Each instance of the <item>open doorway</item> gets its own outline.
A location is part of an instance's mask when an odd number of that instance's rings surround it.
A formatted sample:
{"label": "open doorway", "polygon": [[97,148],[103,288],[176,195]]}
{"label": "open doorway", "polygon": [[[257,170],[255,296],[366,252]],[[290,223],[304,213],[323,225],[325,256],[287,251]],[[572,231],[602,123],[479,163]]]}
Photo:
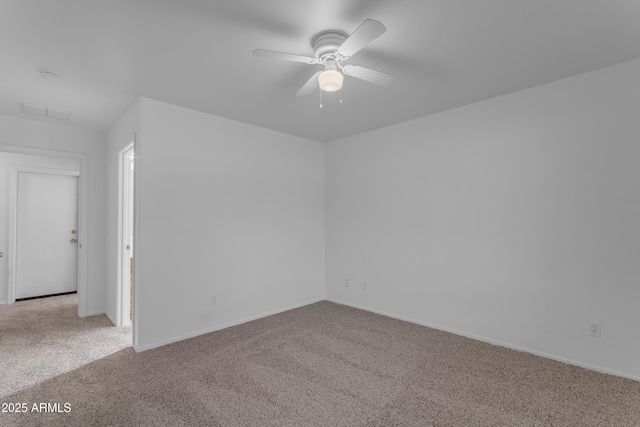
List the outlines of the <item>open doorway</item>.
{"label": "open doorway", "polygon": [[[0,263],[0,304],[13,304],[17,299],[39,295],[63,293],[77,288],[77,311],[80,318],[91,314],[88,309],[87,262],[87,248],[82,246],[87,235],[87,155],[0,144],[0,171],[6,171],[0,177],[0,241],[5,242],[0,248],[0,258],[6,257],[6,262]],[[63,217],[72,222],[60,224],[61,235],[52,237],[45,246],[35,241],[35,250],[22,251],[23,256],[18,256],[19,249],[28,249],[29,239],[42,237],[40,233],[32,234],[36,228],[29,225],[28,220],[42,227],[46,222],[30,217],[34,213],[48,212],[51,204],[68,208]],[[49,286],[48,279],[64,272],[64,286],[69,285],[71,289],[39,289],[40,285]],[[59,183],[52,184],[51,180],[64,181],[69,201],[62,203],[57,190],[51,190],[51,184],[57,189]],[[33,274],[42,272],[37,290],[25,289],[35,284]],[[48,201],[46,210],[32,204],[44,201],[38,194],[45,194]],[[31,267],[35,262],[39,267],[48,262],[55,271]],[[38,250],[46,261],[29,258],[38,255]],[[30,199],[22,197],[18,198],[19,193],[36,197]],[[64,261],[50,256],[54,251],[56,256],[64,257]],[[27,194],[19,189],[20,185],[26,185]],[[63,249],[52,247],[49,243],[62,245]],[[18,206],[26,201],[28,206]],[[18,288],[16,293],[16,278],[18,282]]]}
{"label": "open doorway", "polygon": [[[89,181],[90,177],[88,155],[0,144],[0,242],[5,242],[0,248],[0,322],[3,342],[12,343],[8,346],[0,345],[0,360],[6,361],[0,381],[0,395],[8,395],[76,369],[131,346],[132,341],[131,328],[115,328],[101,309],[103,290],[96,279],[89,287],[88,273],[89,223],[100,224],[99,219],[89,215]],[[102,198],[99,193],[93,200]]]}
{"label": "open doorway", "polygon": [[134,208],[134,143],[132,142],[119,153],[119,185],[119,253],[118,271],[119,293],[119,326],[127,326],[132,324],[133,316],[133,303],[134,271],[133,266],[134,260],[133,256]]}

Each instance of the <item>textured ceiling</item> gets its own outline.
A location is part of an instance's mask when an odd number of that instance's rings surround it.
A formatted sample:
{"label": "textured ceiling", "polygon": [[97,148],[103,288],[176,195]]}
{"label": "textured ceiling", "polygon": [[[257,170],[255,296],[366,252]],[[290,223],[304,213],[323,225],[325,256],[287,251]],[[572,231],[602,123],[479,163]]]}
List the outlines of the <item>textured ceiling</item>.
{"label": "textured ceiling", "polygon": [[[441,0],[437,1],[325,0],[215,0],[4,0],[0,1],[0,113],[106,131],[136,96],[143,96],[315,140],[328,141],[389,125],[640,57],[640,0]],[[319,66],[253,57],[252,51],[258,47],[312,56],[311,39],[316,33],[333,28],[350,34],[367,18],[380,20],[388,31],[351,58],[350,62],[396,75],[394,83],[384,88],[346,76],[343,91],[325,96],[323,109],[319,108],[319,90],[304,99],[294,95]],[[64,121],[21,114],[19,102],[71,111],[72,119]],[[62,75],[58,81],[44,80],[37,70],[44,67]]]}

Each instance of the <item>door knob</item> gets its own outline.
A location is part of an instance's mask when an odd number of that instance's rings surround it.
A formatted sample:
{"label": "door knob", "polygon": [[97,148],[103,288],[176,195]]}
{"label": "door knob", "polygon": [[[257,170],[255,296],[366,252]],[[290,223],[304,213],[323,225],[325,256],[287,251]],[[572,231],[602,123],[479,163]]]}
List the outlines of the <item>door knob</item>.
{"label": "door knob", "polygon": [[71,231],[72,234],[76,234],[77,232],[78,231],[74,229],[72,230]]}
{"label": "door knob", "polygon": [[77,239],[74,238],[69,242],[73,243],[77,243]]}

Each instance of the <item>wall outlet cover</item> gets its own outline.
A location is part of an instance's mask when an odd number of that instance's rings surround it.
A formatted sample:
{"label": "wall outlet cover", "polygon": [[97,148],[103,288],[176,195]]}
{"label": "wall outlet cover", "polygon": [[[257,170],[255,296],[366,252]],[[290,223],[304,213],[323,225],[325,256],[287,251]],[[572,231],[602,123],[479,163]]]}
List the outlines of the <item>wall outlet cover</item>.
{"label": "wall outlet cover", "polygon": [[588,324],[588,334],[591,336],[597,337],[601,337],[601,322],[589,321]]}

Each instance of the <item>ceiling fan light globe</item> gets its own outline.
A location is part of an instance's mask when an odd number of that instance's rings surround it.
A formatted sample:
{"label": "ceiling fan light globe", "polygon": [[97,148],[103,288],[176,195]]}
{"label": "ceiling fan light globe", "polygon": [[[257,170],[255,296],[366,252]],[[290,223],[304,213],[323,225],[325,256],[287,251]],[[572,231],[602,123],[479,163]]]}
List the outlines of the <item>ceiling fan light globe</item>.
{"label": "ceiling fan light globe", "polygon": [[342,88],[343,82],[343,75],[338,71],[334,69],[327,69],[318,76],[318,80],[319,86],[322,91],[329,92],[334,92],[338,91]]}

